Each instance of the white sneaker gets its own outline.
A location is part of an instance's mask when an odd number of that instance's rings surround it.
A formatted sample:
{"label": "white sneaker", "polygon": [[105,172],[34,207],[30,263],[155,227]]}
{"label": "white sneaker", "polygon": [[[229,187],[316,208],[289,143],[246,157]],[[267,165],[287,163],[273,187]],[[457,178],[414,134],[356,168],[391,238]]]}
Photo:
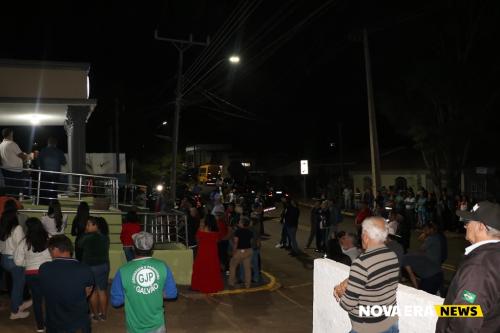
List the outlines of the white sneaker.
{"label": "white sneaker", "polygon": [[16,313],[11,313],[10,318],[11,320],[22,319],[27,318],[28,317],[30,313],[29,312],[25,312],[19,311]]}
{"label": "white sneaker", "polygon": [[32,300],[26,300],[28,301],[23,302],[19,307],[18,311],[21,312],[27,309],[32,306],[33,302]]}

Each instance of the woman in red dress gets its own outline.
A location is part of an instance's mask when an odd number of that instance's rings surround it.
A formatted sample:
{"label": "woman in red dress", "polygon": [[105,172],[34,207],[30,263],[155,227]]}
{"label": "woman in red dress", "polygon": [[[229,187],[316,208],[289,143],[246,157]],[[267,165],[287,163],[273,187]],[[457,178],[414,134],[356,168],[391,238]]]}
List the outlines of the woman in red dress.
{"label": "woman in red dress", "polygon": [[191,286],[191,290],[199,291],[205,293],[212,293],[220,291],[224,289],[223,281],[220,268],[220,264],[217,245],[220,238],[220,235],[214,215],[207,215],[204,220],[204,226],[200,227],[196,234],[198,245],[197,254],[193,266]]}

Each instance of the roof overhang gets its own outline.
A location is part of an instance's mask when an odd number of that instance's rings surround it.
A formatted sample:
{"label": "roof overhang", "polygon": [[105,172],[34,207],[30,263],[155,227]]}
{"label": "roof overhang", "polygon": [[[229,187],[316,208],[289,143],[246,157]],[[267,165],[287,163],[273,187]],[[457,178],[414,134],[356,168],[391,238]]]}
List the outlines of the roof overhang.
{"label": "roof overhang", "polygon": [[31,126],[35,125],[58,126],[64,125],[67,115],[68,106],[89,106],[89,112],[87,116],[87,121],[96,106],[97,101],[94,99],[43,99],[21,98],[5,98],[0,98],[0,125],[5,126]]}
{"label": "roof overhang", "polygon": [[84,112],[87,120],[96,105],[96,100],[88,99],[90,91],[88,73],[91,65],[84,63],[59,62],[0,59],[0,125],[18,126],[49,125],[64,125],[67,118],[68,106],[88,106],[88,108],[73,108],[79,112]]}

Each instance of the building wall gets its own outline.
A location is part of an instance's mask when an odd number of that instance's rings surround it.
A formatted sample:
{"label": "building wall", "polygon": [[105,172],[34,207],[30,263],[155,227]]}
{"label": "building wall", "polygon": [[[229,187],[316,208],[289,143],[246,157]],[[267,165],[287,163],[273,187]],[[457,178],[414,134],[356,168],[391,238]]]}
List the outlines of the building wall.
{"label": "building wall", "polygon": [[[406,179],[408,187],[412,187],[416,191],[421,185],[428,189],[431,188],[430,178],[422,171],[411,172],[407,171],[402,172],[387,172],[382,173],[381,178],[381,185],[387,187],[395,185],[397,177],[403,177]],[[367,173],[351,173],[354,185],[354,188],[358,188],[363,191],[364,185],[364,181],[365,177],[371,177],[371,173],[365,172]]]}
{"label": "building wall", "polygon": [[[99,175],[116,175],[116,153],[86,153],[86,171],[88,174]],[[125,175],[127,172],[126,157],[126,153],[119,153],[119,159],[120,167],[119,174]],[[64,166],[62,166],[61,171],[64,172],[70,172],[68,163]],[[68,160],[68,154],[65,154],[66,160]]]}
{"label": "building wall", "polygon": [[[328,259],[316,259],[314,262],[314,290],[313,313],[313,333],[346,333],[350,331],[351,327],[350,321],[346,312],[342,309],[333,296],[333,287],[348,277],[349,271],[349,267],[338,263]],[[397,302],[400,308],[418,306],[425,308],[431,307],[433,310],[430,315],[399,317],[399,331],[406,333],[428,333],[435,332],[435,327],[437,320],[437,316],[434,310],[434,305],[441,305],[445,299],[423,292],[419,290],[399,284],[397,294]]]}
{"label": "building wall", "polygon": [[87,74],[86,70],[80,69],[66,68],[56,69],[52,68],[46,69],[37,68],[17,67],[0,66],[0,97],[25,98],[44,98],[67,99],[87,99]]}

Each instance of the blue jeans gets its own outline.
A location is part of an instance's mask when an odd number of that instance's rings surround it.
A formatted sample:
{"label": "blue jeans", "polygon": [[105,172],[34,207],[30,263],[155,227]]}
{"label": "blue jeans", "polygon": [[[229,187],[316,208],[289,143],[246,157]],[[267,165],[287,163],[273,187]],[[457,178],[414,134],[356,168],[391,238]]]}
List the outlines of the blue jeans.
{"label": "blue jeans", "polygon": [[[390,327],[386,330],[379,333],[399,333],[398,322],[395,323],[395,324]],[[351,330],[350,333],[358,333],[357,331]]]}
{"label": "blue jeans", "polygon": [[297,227],[294,227],[286,225],[285,226],[288,237],[290,241],[290,245],[292,249],[293,252],[298,253],[299,251],[298,245],[296,239],[296,237]]}
{"label": "blue jeans", "polygon": [[25,271],[24,267],[16,266],[11,255],[2,255],[1,264],[3,268],[11,274],[13,283],[12,287],[11,300],[11,305],[10,303],[12,313],[17,313],[19,307],[23,302],[23,293],[25,282],[25,276],[24,271]]}
{"label": "blue jeans", "polygon": [[33,308],[35,316],[36,323],[38,329],[44,329],[45,325],[42,306],[43,304],[43,296],[40,283],[39,276],[37,275],[26,275],[26,282],[30,289],[32,297],[33,303]]}
{"label": "blue jeans", "polygon": [[[261,281],[261,277],[259,265],[260,253],[260,249],[258,248],[253,248],[252,256],[251,260],[252,274],[252,281],[258,283],[262,282]],[[244,281],[244,269],[243,265],[240,265],[239,275],[241,281]]]}
{"label": "blue jeans", "polygon": [[123,249],[127,262],[128,262],[134,259],[135,257],[134,248],[132,247],[125,247],[124,245]]}

